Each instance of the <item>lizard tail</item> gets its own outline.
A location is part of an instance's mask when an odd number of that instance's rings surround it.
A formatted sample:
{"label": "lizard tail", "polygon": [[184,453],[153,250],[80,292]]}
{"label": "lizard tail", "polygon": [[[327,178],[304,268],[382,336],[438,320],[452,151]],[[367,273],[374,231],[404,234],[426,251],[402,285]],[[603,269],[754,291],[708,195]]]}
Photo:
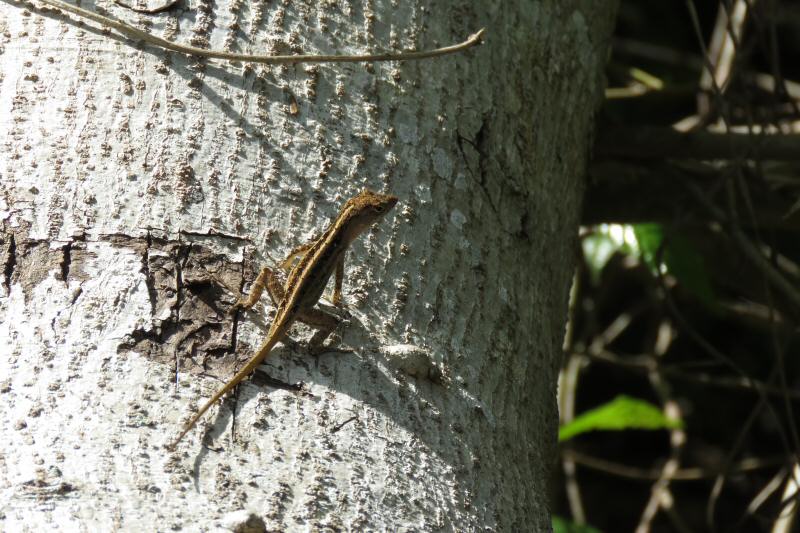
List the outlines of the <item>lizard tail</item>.
{"label": "lizard tail", "polygon": [[205,403],[201,409],[197,412],[187,424],[181,434],[166,448],[173,450],[182,439],[194,426],[197,422],[208,409],[227,392],[233,388],[258,367],[269,354],[277,342],[282,339],[289,325],[276,328],[276,331],[272,331],[258,351],[239,372]]}

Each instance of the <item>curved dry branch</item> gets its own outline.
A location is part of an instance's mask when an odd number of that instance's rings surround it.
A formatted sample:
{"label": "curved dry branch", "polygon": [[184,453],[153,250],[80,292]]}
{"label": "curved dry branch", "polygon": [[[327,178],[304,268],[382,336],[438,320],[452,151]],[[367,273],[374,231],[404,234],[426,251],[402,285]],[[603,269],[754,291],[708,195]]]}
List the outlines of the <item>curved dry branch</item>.
{"label": "curved dry branch", "polygon": [[421,60],[461,52],[481,43],[486,28],[481,29],[461,43],[431,50],[355,55],[253,55],[203,49],[179,44],[155,36],[121,21],[81,8],[59,0],[39,0],[45,4],[84,17],[114,29],[128,37],[141,40],[155,46],[189,55],[233,61],[269,64],[352,62],[396,61]]}

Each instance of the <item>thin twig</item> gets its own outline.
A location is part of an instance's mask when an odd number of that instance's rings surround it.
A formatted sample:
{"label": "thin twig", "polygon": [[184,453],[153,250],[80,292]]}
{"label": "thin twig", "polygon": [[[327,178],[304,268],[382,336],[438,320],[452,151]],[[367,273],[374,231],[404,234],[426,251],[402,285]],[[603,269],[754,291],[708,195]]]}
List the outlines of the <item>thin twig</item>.
{"label": "thin twig", "polygon": [[[798,308],[800,308],[800,291],[796,289],[794,284],[779,272],[740,229],[734,226],[729,228],[729,234],[740,250],[763,275],[788,299]],[[730,223],[728,217],[718,208],[706,198],[706,193],[692,183],[688,183],[687,188],[704,208],[717,220],[722,223]]]}
{"label": "thin twig", "polygon": [[701,90],[706,91],[712,90],[712,79],[723,92],[731,80],[737,58],[739,43],[748,12],[746,3],[741,0],[736,0],[731,8],[727,8],[724,2],[720,2],[720,6],[709,46],[708,54],[709,62],[713,68],[706,69],[702,71],[699,85]]}
{"label": "thin twig", "polygon": [[[581,277],[580,272],[576,270],[570,292],[569,307],[568,329],[564,340],[563,349],[565,354],[569,354],[566,365],[560,374],[558,392],[558,402],[562,423],[567,423],[573,420],[575,415],[575,405],[577,384],[581,368],[585,359],[577,354],[574,349],[574,325],[581,289]],[[579,524],[585,523],[586,518],[579,485],[576,475],[577,471],[575,463],[568,457],[562,455],[562,466],[564,473],[564,486],[571,515],[574,521]],[[567,444],[568,449],[571,444]]]}
{"label": "thin twig", "polygon": [[747,507],[745,512],[740,517],[736,527],[732,528],[733,531],[743,531],[742,527],[746,520],[751,519],[755,516],[760,507],[766,503],[781,487],[786,479],[787,475],[789,469],[785,465],[776,472],[773,476],[751,500]]}
{"label": "thin twig", "polygon": [[405,61],[431,58],[460,52],[481,43],[485,29],[481,29],[463,42],[455,45],[431,50],[359,55],[254,55],[208,50],[179,44],[157,37],[123,22],[58,0],[41,0],[42,3],[70,12],[112,28],[129,37],[141,40],[158,47],[189,55],[233,61],[270,64],[319,63],[343,62]]}
{"label": "thin twig", "polygon": [[800,143],[800,134],[769,134],[755,135],[748,133],[717,133],[706,131],[681,132],[669,127],[639,126],[619,126],[606,129],[602,139],[598,140],[595,146],[596,157],[623,157],[633,159],[662,159],[666,158],[681,159],[726,160],[758,159],[763,160],[794,161],[800,160],[800,152],[797,148]]}
{"label": "thin twig", "polygon": [[[653,521],[660,510],[671,511],[667,516],[671,518],[673,523],[673,528],[678,528],[684,523],[674,508],[671,484],[672,479],[681,466],[682,454],[687,438],[685,430],[681,428],[672,428],[670,432],[670,452],[668,460],[662,465],[659,479],[652,485],[650,497],[643,510],[638,524],[636,528],[636,533],[646,533],[650,531]],[[660,373],[652,370],[649,374],[651,385],[663,404],[663,410],[665,415],[672,419],[682,420],[683,415],[677,402],[672,396],[671,388]],[[667,320],[662,320],[656,337],[653,342],[652,352],[657,360],[663,359],[675,336],[672,328]]]}
{"label": "thin twig", "polygon": [[[686,0],[687,9],[689,13],[693,28],[698,41],[699,46],[702,52],[702,56],[706,69],[710,75],[709,80],[713,98],[717,106],[716,111],[723,123],[726,133],[730,131],[730,122],[722,91],[714,75],[715,69],[708,50],[705,44],[703,34],[700,27],[699,17],[694,4],[694,0]],[[709,109],[698,109],[700,115],[706,120],[709,115]]]}
{"label": "thin twig", "polygon": [[[559,383],[560,395],[559,399],[562,424],[566,424],[572,421],[575,415],[575,404],[577,392],[577,384],[583,359],[573,353],[569,359],[566,366],[562,372],[562,377]],[[574,460],[566,456],[562,456],[562,466],[565,477],[565,487],[567,500],[571,515],[574,521],[579,524],[586,524],[586,514],[577,477],[577,468]],[[567,444],[568,449],[571,444]]]}
{"label": "thin twig", "polygon": [[156,14],[164,12],[171,9],[183,0],[172,0],[160,6],[153,8],[140,8],[128,3],[123,0],[114,0],[116,4],[117,4],[125,8],[138,13],[151,14]]}
{"label": "thin twig", "polygon": [[797,517],[798,509],[798,494],[800,486],[800,464],[795,463],[791,473],[786,480],[786,484],[781,499],[781,507],[772,529],[772,533],[788,533],[794,530],[793,526]]}
{"label": "thin twig", "polygon": [[[563,458],[567,458],[584,467],[609,474],[613,476],[639,480],[652,481],[658,480],[662,475],[662,470],[658,468],[642,468],[612,461],[578,451],[579,450],[565,448],[561,452]],[[787,464],[786,456],[775,456],[763,458],[754,457],[746,458],[731,466],[727,473],[736,474],[771,468]],[[720,470],[704,467],[685,467],[677,470],[673,473],[670,479],[674,481],[694,481],[714,478],[720,474]]]}
{"label": "thin twig", "polygon": [[782,397],[787,393],[792,400],[800,401],[800,391],[785,391],[781,388],[770,386],[764,382],[750,377],[737,377],[713,376],[706,373],[695,371],[688,372],[675,367],[659,365],[657,359],[648,355],[639,356],[634,358],[629,355],[624,358],[619,357],[615,354],[607,350],[588,352],[577,352],[577,354],[589,357],[592,361],[614,365],[622,369],[638,373],[648,373],[654,370],[668,377],[683,381],[687,381],[722,388],[732,389],[738,391],[748,391]]}
{"label": "thin twig", "polygon": [[335,433],[342,429],[345,425],[349,423],[358,419],[358,416],[353,416],[351,417],[332,428],[331,433]]}
{"label": "thin twig", "polygon": [[[682,314],[675,303],[660,270],[656,270],[656,274],[660,284],[663,289],[664,303],[676,322],[685,333],[707,353],[733,370],[741,376],[747,377],[747,373],[732,359],[720,351],[707,340],[702,335]],[[762,412],[762,408],[768,410],[771,415],[778,419],[778,415],[763,390],[757,389],[758,401],[748,417],[743,423],[735,440],[726,458],[722,472],[727,473],[733,462],[733,458],[738,452],[757,417]],[[726,480],[726,474],[720,474],[715,481],[706,508],[706,521],[710,530],[715,531],[714,517],[716,504]],[[781,443],[787,452],[791,450],[788,439],[780,424],[777,428]],[[658,249],[658,263],[661,263],[664,245]],[[775,376],[774,368],[766,382],[770,385]]]}

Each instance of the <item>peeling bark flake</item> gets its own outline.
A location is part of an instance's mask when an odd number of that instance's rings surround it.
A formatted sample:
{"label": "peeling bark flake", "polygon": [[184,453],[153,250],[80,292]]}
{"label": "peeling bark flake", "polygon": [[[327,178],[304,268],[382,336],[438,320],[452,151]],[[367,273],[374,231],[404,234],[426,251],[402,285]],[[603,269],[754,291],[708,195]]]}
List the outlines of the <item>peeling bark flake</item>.
{"label": "peeling bark flake", "polygon": [[4,261],[4,279],[3,283],[6,289],[6,295],[10,295],[11,289],[11,281],[13,276],[16,263],[16,241],[13,233],[8,233],[6,238],[8,238],[4,253],[5,256]]}

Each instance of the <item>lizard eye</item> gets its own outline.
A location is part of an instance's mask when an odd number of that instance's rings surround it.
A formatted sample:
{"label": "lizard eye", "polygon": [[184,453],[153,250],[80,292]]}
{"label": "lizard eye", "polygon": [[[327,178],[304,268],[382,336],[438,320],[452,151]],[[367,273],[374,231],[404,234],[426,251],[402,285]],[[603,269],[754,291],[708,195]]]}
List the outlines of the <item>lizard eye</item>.
{"label": "lizard eye", "polygon": [[386,206],[384,205],[378,205],[373,208],[375,212],[379,214],[383,213],[386,209]]}

